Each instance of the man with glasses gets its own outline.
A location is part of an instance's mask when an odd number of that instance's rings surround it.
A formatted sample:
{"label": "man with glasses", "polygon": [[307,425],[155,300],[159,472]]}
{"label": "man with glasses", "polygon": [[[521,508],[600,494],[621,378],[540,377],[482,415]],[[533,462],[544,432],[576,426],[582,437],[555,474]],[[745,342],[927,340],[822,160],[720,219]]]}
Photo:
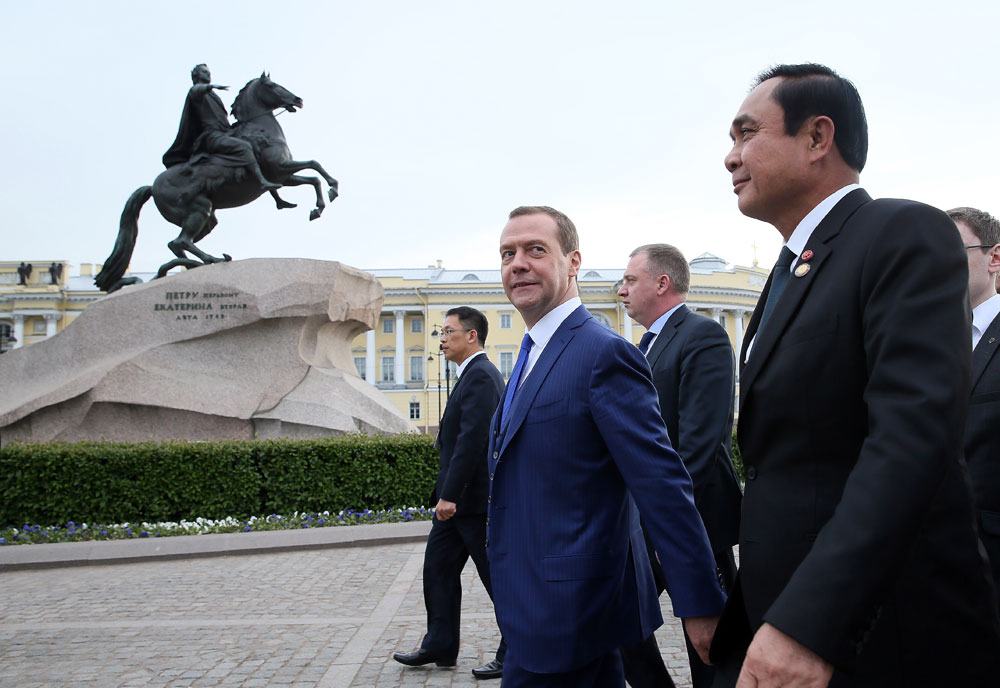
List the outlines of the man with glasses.
{"label": "man with glasses", "polygon": [[[486,519],[488,494],[487,451],[490,423],[504,388],[503,378],[483,350],[488,331],[487,321],[482,312],[463,305],[447,311],[441,335],[441,348],[445,358],[458,365],[458,379],[442,417],[436,443],[440,453],[436,487],[437,505],[425,552],[423,572],[423,587],[428,629],[418,650],[410,653],[394,653],[394,660],[406,665],[419,666],[434,662],[439,666],[455,666],[459,648],[459,625],[462,593],[461,574],[467,561],[471,557],[487,592],[492,597],[492,587],[486,552]],[[506,648],[502,638],[494,659],[472,672],[477,679],[501,678]]]}
{"label": "man with glasses", "polygon": [[1000,435],[997,431],[997,420],[1000,416],[1000,341],[1000,296],[997,292],[997,276],[1000,271],[1000,222],[987,212],[968,207],[959,207],[946,212],[956,224],[968,256],[969,278],[969,294],[972,310],[972,386],[965,431],[965,453],[974,495],[980,535],[991,561],[994,586],[1000,597]]}

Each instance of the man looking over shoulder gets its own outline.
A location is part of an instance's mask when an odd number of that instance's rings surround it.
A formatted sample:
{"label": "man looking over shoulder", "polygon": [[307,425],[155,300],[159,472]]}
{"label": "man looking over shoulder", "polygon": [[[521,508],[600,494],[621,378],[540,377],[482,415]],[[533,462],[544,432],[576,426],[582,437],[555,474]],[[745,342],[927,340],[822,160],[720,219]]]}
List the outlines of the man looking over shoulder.
{"label": "man looking over shoulder", "polygon": [[977,512],[980,536],[990,558],[995,589],[1000,597],[1000,427],[1000,358],[997,354],[1000,343],[1000,297],[996,290],[997,276],[1000,271],[1000,222],[987,212],[967,207],[959,207],[946,212],[955,223],[967,253],[969,273],[969,293],[972,310],[972,387],[965,430],[965,453]]}
{"label": "man looking over shoulder", "polygon": [[986,560],[978,543],[962,448],[971,364],[967,261],[953,222],[940,210],[909,200],[873,199],[857,185],[867,157],[868,135],[864,108],[853,84],[821,64],[780,65],[761,74],[731,123],[732,148],[725,160],[742,214],[774,225],[785,244],[748,327],[741,356],[738,436],[746,473],[740,536],[740,570],[712,646],[719,686],[977,686],[994,684],[1000,672],[1000,624]]}
{"label": "man looking over shoulder", "polygon": [[[663,421],[671,442],[692,478],[695,502],[709,536],[720,582],[728,592],[737,572],[732,548],[738,541],[742,493],[731,456],[735,385],[735,360],[730,341],[723,327],[713,319],[691,312],[685,304],[690,285],[690,269],[681,251],[667,244],[650,244],[633,250],[619,292],[629,316],[648,329],[639,344],[649,363]],[[622,647],[626,678],[633,688],[672,685],[653,635],[637,646]],[[689,641],[687,645],[694,688],[708,688],[714,679],[714,669],[703,663]],[[659,563],[651,559],[658,592],[665,588]],[[653,547],[647,535],[647,548]]]}
{"label": "man looking over shoulder", "polygon": [[[487,357],[483,349],[488,332],[487,320],[481,311],[463,305],[448,311],[441,331],[441,345],[444,357],[458,365],[458,379],[442,417],[437,442],[440,451],[439,468],[435,490],[438,499],[425,553],[423,573],[423,586],[428,628],[419,649],[414,652],[393,654],[396,661],[413,667],[435,662],[439,666],[454,666],[458,655],[462,587],[460,577],[467,560],[471,557],[487,592],[492,597],[491,578],[486,555],[486,535],[488,487],[486,458],[490,421],[496,409],[504,384],[500,373]],[[477,679],[492,679],[501,677],[506,647],[502,638],[494,659],[473,671]]]}
{"label": "man looking over shoulder", "polygon": [[581,261],[576,228],[565,214],[544,205],[512,210],[500,239],[501,276],[505,292],[528,327],[518,358],[491,427],[489,458],[491,491],[488,526],[488,548],[498,623],[509,646],[503,673],[503,688],[611,688],[625,685],[619,647],[648,637],[662,620],[638,515],[642,514],[660,558],[676,615],[681,617],[696,649],[704,656],[725,598],[717,579],[709,541],[693,501],[690,477],[668,442],[647,365],[636,347],[592,318],[578,297],[577,277]]}

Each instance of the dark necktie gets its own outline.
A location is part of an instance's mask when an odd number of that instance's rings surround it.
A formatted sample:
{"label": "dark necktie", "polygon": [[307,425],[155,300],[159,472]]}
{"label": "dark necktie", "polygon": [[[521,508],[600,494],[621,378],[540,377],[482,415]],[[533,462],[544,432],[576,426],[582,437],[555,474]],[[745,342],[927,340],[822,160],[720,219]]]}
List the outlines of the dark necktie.
{"label": "dark necktie", "polygon": [[791,250],[784,246],[781,251],[772,271],[771,283],[767,298],[757,330],[759,332],[763,330],[766,322],[774,308],[784,289],[789,278],[791,264],[796,256]]}
{"label": "dark necktie", "polygon": [[529,334],[525,333],[515,365],[512,371],[504,397],[501,418],[501,423],[507,418],[509,409],[519,384],[524,369],[526,365],[533,342]]}
{"label": "dark necktie", "polygon": [[651,342],[657,334],[651,331],[647,331],[647,332],[643,334],[638,345],[640,352],[645,356],[647,352]]}

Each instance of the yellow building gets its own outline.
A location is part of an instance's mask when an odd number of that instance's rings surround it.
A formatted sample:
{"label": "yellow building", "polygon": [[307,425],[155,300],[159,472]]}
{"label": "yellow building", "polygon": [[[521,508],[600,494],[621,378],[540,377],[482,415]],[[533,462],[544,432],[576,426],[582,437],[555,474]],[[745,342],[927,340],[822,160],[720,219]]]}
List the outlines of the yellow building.
{"label": "yellow building", "polygon": [[69,264],[66,260],[46,261],[0,261],[0,352],[34,343],[54,335],[75,319],[88,304],[100,296],[89,275],[70,277]]}
{"label": "yellow building", "polygon": [[[357,337],[351,344],[357,373],[384,393],[423,432],[436,433],[439,418],[455,380],[455,366],[442,358],[437,335],[448,309],[465,305],[480,309],[490,323],[485,352],[506,378],[514,366],[525,324],[504,294],[499,270],[449,270],[439,265],[425,268],[381,269],[368,270],[383,284],[385,300],[377,328]],[[78,316],[87,305],[103,295],[92,282],[101,265],[81,264],[79,276],[69,276],[68,261],[34,261],[23,286],[18,271],[22,261],[0,261],[0,351],[27,345],[57,334]],[[691,287],[687,303],[694,310],[715,319],[727,329],[736,351],[741,346],[744,329],[769,273],[758,267],[728,267],[724,259],[705,253],[691,261]],[[636,343],[645,330],[628,317],[617,294],[624,268],[584,269],[578,279],[582,301],[598,321]],[[146,282],[155,275],[137,274]]]}
{"label": "yellow building", "polygon": [[[441,358],[438,335],[448,309],[465,305],[480,309],[487,317],[489,328],[485,349],[488,356],[506,378],[512,370],[524,331],[524,322],[505,296],[499,270],[449,270],[439,266],[417,269],[370,269],[386,289],[383,309],[377,328],[356,338],[351,346],[358,374],[384,392],[423,432],[435,433],[448,394],[455,381],[454,366]],[[743,332],[769,273],[758,267],[728,267],[725,261],[711,254],[703,254],[691,261],[691,288],[687,303],[693,310],[718,320],[726,329],[737,351],[742,343]],[[583,269],[578,282],[583,303],[598,321],[636,343],[645,330],[628,317],[617,294],[624,268]]]}

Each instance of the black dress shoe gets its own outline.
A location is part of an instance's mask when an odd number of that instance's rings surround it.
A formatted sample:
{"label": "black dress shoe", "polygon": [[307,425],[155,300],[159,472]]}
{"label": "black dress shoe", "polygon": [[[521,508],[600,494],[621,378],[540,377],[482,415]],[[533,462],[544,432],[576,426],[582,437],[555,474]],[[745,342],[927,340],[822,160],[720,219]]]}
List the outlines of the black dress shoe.
{"label": "black dress shoe", "polygon": [[478,679],[497,679],[502,677],[503,663],[499,660],[495,659],[478,668],[472,670],[472,674]]}
{"label": "black dress shoe", "polygon": [[408,653],[394,653],[393,658],[395,661],[408,666],[420,666],[434,662],[439,667],[454,667],[456,663],[456,658],[447,658],[421,648],[414,652]]}

